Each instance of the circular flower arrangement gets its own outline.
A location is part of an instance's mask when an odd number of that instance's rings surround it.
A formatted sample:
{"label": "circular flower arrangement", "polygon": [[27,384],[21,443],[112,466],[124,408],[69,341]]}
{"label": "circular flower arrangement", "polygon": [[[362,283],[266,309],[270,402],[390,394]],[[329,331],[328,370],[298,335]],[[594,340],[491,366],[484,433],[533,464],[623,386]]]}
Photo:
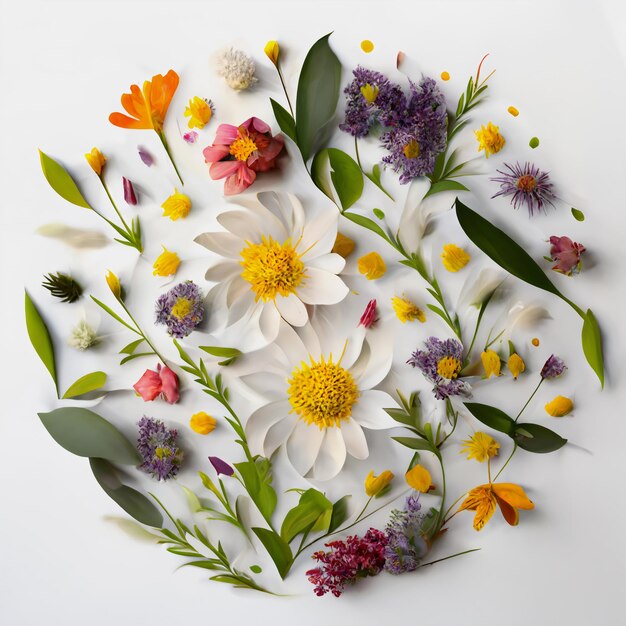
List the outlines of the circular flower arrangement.
{"label": "circular flower arrangement", "polygon": [[[281,582],[300,558],[313,559],[306,576],[315,594],[340,596],[352,583],[387,572],[396,576],[473,551],[445,552],[446,537],[473,511],[473,529],[482,531],[498,509],[511,527],[535,507],[524,485],[498,480],[519,453],[557,453],[568,441],[542,423],[522,420],[542,386],[555,385],[568,369],[562,359],[549,352],[538,361],[531,351],[542,349],[539,338],[525,340],[529,329],[536,330],[546,310],[517,300],[509,305],[501,283],[509,275],[562,300],[582,319],[582,353],[602,386],[604,371],[600,330],[593,312],[560,293],[551,270],[567,280],[581,271],[585,246],[564,235],[551,235],[540,259],[470,207],[470,161],[460,158],[468,144],[489,159],[494,202],[527,208],[530,219],[564,207],[548,172],[526,159],[493,163],[516,147],[504,138],[507,124],[480,118],[493,73],[485,75],[483,58],[458,99],[450,100],[447,70],[437,79],[405,73],[406,55],[399,53],[396,70],[388,75],[358,65],[341,95],[342,66],[325,35],[311,47],[299,75],[297,111],[291,105],[291,88],[283,79],[279,42],[269,41],[264,51],[285,92],[271,99],[274,121],[250,117],[240,125],[204,95],[184,94],[186,109],[176,102],[180,76],[173,70],[131,87],[121,100],[125,113],[111,113],[110,122],[120,128],[154,130],[178,184],[161,205],[164,217],[179,224],[198,211],[166,136],[166,118],[175,107],[190,129],[175,146],[200,142],[198,156],[206,165],[205,185],[224,179],[223,196],[238,196],[225,210],[204,209],[218,225],[192,236],[206,276],[192,280],[186,240],[178,240],[150,259],[153,274],[176,284],[161,285],[154,305],[130,297],[136,285],[109,271],[104,278],[111,295],[90,298],[131,341],[122,347],[81,318],[64,346],[54,344],[39,305],[26,293],[26,321],[32,345],[53,379],[59,403],[39,418],[52,437],[70,452],[88,458],[97,482],[113,501],[179,560],[211,572],[212,581],[261,592],[282,593]],[[145,232],[136,208],[149,203],[126,176],[120,183],[127,208],[121,211],[108,185],[107,156],[95,147],[85,156],[111,206],[91,205],[69,170],[42,151],[41,166],[48,183],[64,200],[90,210],[113,230],[115,241],[144,256]],[[122,372],[143,360],[150,366],[116,388],[108,371],[85,373],[62,393],[58,354],[65,349],[88,350],[95,346],[119,355]],[[256,88],[256,62],[244,52],[230,48],[218,55],[216,71],[234,91]],[[453,453],[487,466],[482,484],[466,484],[453,500],[444,467]],[[437,231],[435,216],[452,203],[451,193],[465,194],[452,205],[465,240],[442,242],[432,264],[424,252]],[[49,272],[42,286],[69,306],[89,293],[71,275]],[[511,416],[498,390],[505,379],[519,387],[538,370],[525,403]],[[111,391],[128,391],[129,405],[124,417],[106,419],[93,408]],[[149,481],[178,483],[187,496],[189,511],[175,512]],[[290,159],[311,179],[304,206],[281,164]],[[422,198],[398,213],[393,196],[416,181],[422,185]],[[572,399],[558,393],[544,405],[547,418],[565,416],[575,408]],[[196,388],[204,403],[182,421],[174,406]],[[76,229],[71,236],[53,235],[76,247],[102,247],[103,241]],[[163,402],[170,413],[157,420],[136,407],[143,402]],[[388,209],[367,210],[361,197],[367,184]],[[151,151],[141,145],[138,158],[156,176],[163,176]],[[466,279],[453,308],[448,275],[458,274]],[[493,403],[475,403],[471,395],[479,386],[493,391]],[[352,477],[363,486],[352,494],[335,492]],[[388,521],[372,527],[366,519],[384,510]],[[202,455],[186,449],[190,439],[202,438]],[[335,146],[348,135],[354,146],[351,154]],[[383,302],[388,272],[399,278]],[[198,133],[212,133],[213,118],[223,118],[212,141]],[[492,266],[471,273],[480,259]],[[570,213],[581,223],[585,214],[574,208]],[[155,329],[143,322],[152,310]],[[511,124],[520,111],[510,105]],[[375,162],[367,167],[360,150]],[[266,176],[276,190],[261,186]],[[227,552],[220,537],[230,536]],[[340,475],[347,481],[327,482]]]}

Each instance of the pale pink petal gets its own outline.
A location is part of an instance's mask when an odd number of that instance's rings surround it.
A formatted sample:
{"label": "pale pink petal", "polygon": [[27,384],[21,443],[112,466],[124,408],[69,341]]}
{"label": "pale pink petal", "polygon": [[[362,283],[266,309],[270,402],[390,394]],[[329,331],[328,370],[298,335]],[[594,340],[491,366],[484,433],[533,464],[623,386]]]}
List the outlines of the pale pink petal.
{"label": "pale pink petal", "polygon": [[234,142],[239,136],[238,127],[228,124],[221,124],[218,128],[216,134],[213,144],[216,145],[226,145],[228,146]]}
{"label": "pale pink petal", "polygon": [[253,129],[260,133],[266,133],[271,131],[270,126],[258,118],[256,117],[251,117],[242,124],[241,126],[247,130]]}
{"label": "pale pink petal", "polygon": [[142,376],[133,387],[137,393],[141,396],[144,401],[152,401],[162,392],[162,380],[157,371],[150,370],[146,370]]}
{"label": "pale pink petal", "polygon": [[213,145],[215,146],[210,146],[204,149],[203,153],[206,163],[216,163],[222,160],[228,155],[230,150],[229,146],[219,145]]}
{"label": "pale pink petal", "polygon": [[231,176],[236,175],[237,172],[243,164],[241,161],[220,161],[212,163],[209,169],[209,175],[213,180],[217,180]]}
{"label": "pale pink petal", "polygon": [[236,172],[227,178],[224,185],[224,195],[228,196],[232,195],[236,195],[246,190],[254,181],[256,177],[256,173],[245,165],[242,161],[238,161],[239,166]]}
{"label": "pale pink petal", "polygon": [[161,381],[163,396],[168,403],[173,404],[177,402],[180,397],[178,376],[167,366],[162,367],[158,364],[157,368],[158,368]]}

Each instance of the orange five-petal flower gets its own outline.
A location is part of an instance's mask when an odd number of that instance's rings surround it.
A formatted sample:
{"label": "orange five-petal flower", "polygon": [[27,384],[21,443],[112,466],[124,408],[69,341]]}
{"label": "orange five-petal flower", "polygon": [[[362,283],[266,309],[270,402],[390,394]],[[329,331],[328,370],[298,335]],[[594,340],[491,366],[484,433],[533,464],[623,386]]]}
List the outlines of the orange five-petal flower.
{"label": "orange five-petal flower", "polygon": [[144,81],[142,90],[138,85],[130,85],[131,94],[126,93],[122,95],[121,100],[122,105],[130,117],[122,113],[114,112],[109,117],[109,121],[114,125],[129,129],[154,129],[158,134],[162,132],[164,120],[168,109],[179,82],[178,74],[170,69],[165,76],[160,74],[153,76],[151,81]]}
{"label": "orange five-petal flower", "polygon": [[470,490],[466,498],[458,510],[471,510],[476,512],[473,525],[475,530],[480,531],[492,516],[498,505],[505,520],[511,525],[517,525],[519,520],[519,509],[529,510],[534,508],[534,504],[526,495],[521,486],[509,483],[498,483],[481,485]]}

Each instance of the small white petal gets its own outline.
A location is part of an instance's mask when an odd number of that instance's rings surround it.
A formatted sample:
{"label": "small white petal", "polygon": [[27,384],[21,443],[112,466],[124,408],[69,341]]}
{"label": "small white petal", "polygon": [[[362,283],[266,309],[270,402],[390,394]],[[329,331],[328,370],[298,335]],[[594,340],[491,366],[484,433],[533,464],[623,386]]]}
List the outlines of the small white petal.
{"label": "small white petal", "polygon": [[314,268],[325,270],[334,274],[339,274],[344,269],[346,260],[338,254],[334,253],[330,253],[308,260],[307,267],[316,267]]}
{"label": "small white petal", "polygon": [[228,261],[221,261],[210,267],[208,269],[205,274],[205,280],[213,282],[221,282],[234,276],[241,271],[241,266],[235,262],[230,260]]}
{"label": "small white petal", "polygon": [[352,418],[358,422],[362,427],[375,430],[391,428],[397,425],[395,421],[385,412],[384,408],[393,408],[397,407],[396,402],[385,392],[378,390],[367,390],[362,392],[360,398],[352,407]]}
{"label": "small white petal", "polygon": [[360,460],[366,459],[369,454],[368,446],[365,435],[361,426],[352,418],[341,423],[341,428],[348,455]]}
{"label": "small white petal", "polygon": [[295,294],[291,294],[286,297],[284,297],[277,295],[274,301],[277,308],[284,320],[293,326],[304,326],[308,320],[308,314],[305,306],[301,300]]}
{"label": "small white petal", "polygon": [[245,246],[245,242],[240,238],[228,232],[206,232],[196,237],[194,241],[221,256],[234,259],[240,260],[240,252]]}
{"label": "small white petal", "polygon": [[264,444],[265,455],[269,458],[279,447],[286,443],[294,429],[298,421],[298,417],[294,412],[272,426],[267,433]]}
{"label": "small white petal", "polygon": [[344,465],[346,457],[346,447],[341,428],[334,427],[325,429],[325,434],[323,442],[314,465],[313,474],[316,479],[324,481],[332,478],[336,476]]}
{"label": "small white petal", "polygon": [[380,383],[387,375],[390,371],[393,359],[393,339],[390,332],[386,332],[384,328],[377,328],[367,334],[367,344],[369,349],[367,352],[367,359],[358,373],[355,373],[356,382],[360,389],[369,389]]}
{"label": "small white petal", "polygon": [[313,424],[310,425],[299,419],[287,443],[287,453],[290,461],[294,468],[303,476],[310,470],[317,458],[324,436],[324,430]]}
{"label": "small white petal", "polygon": [[329,253],[333,246],[336,239],[337,231],[338,212],[332,209],[328,209],[321,214],[317,216],[305,225],[302,237],[297,250],[302,254],[302,260],[306,262],[313,259]]}
{"label": "small white petal", "polygon": [[281,317],[277,309],[269,303],[263,306],[259,322],[259,328],[264,337],[268,342],[272,342],[277,338],[281,322]]}
{"label": "small white petal", "polygon": [[264,454],[264,442],[270,428],[275,424],[289,415],[291,408],[288,400],[280,400],[263,406],[258,409],[249,417],[245,427],[245,431],[250,449],[253,454]]}
{"label": "small white petal", "polygon": [[349,291],[349,289],[339,277],[324,270],[307,267],[306,272],[306,277],[297,289],[297,294],[305,304],[314,304],[329,305],[338,303],[345,298]]}

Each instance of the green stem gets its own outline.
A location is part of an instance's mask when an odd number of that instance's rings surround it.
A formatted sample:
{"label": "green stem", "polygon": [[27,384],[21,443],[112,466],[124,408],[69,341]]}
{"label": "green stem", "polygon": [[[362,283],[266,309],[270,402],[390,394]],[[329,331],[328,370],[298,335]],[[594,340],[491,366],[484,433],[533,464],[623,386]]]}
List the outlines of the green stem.
{"label": "green stem", "polygon": [[442,492],[441,505],[438,514],[436,526],[436,531],[433,536],[442,528],[445,517],[444,510],[446,495],[446,481],[445,470],[441,454],[438,454],[437,457],[439,461],[441,469],[442,479]]}
{"label": "green stem", "polygon": [[453,554],[436,560],[421,564],[419,567],[424,567],[448,560],[449,559],[457,557],[463,555],[468,554],[472,552],[478,551],[481,549],[472,549]]}
{"label": "green stem", "polygon": [[282,87],[292,116],[295,122],[295,116],[287,89],[284,80],[281,69],[280,69],[278,61],[275,65],[277,70]]}
{"label": "green stem", "polygon": [[119,301],[122,307],[136,327],[138,332],[144,340],[153,351],[163,364],[163,365],[167,366],[167,363],[165,359],[156,348],[152,343],[147,336],[143,331],[126,306],[124,302],[120,299]]}
{"label": "green stem", "polygon": [[170,149],[163,131],[157,132],[157,133],[168,156],[174,168],[180,182],[184,187],[184,183],[170,151]]}
{"label": "green stem", "polygon": [[354,144],[355,142],[355,151],[357,163],[362,172],[363,170],[361,162],[358,145],[358,139],[355,135]]}
{"label": "green stem", "polygon": [[108,188],[102,176],[99,176],[100,180],[110,202],[121,221],[123,225],[129,234],[132,235],[132,231],[124,219],[112,197]]}
{"label": "green stem", "polygon": [[517,422],[519,418],[535,395],[539,389],[544,380],[543,376],[533,392],[524,405],[517,415],[514,421]]}
{"label": "green stem", "polygon": [[494,478],[493,481],[495,481],[503,471],[511,460],[515,453],[518,447],[517,442],[514,442],[514,446],[511,453],[502,467],[498,472]]}

